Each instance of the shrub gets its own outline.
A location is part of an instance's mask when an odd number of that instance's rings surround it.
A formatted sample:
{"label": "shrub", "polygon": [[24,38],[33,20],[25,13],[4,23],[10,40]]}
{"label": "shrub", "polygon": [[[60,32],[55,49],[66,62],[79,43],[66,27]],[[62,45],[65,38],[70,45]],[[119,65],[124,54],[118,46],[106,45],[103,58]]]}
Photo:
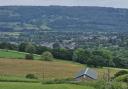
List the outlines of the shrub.
{"label": "shrub", "polygon": [[114,75],[114,79],[115,78],[122,75],[128,74],[128,71],[124,70],[122,70],[118,72]]}
{"label": "shrub", "polygon": [[128,74],[127,74],[120,76],[114,79],[117,81],[126,82],[128,82]]}
{"label": "shrub", "polygon": [[42,55],[42,58],[40,58],[46,61],[52,61],[53,60],[53,56],[51,52],[46,51],[46,53],[45,51]]}
{"label": "shrub", "polygon": [[76,84],[88,86],[94,87],[96,89],[128,89],[126,88],[127,86],[122,84],[122,82],[110,81],[112,82],[107,82],[103,80],[99,80],[97,81],[90,81],[80,82],[76,83]]}
{"label": "shrub", "polygon": [[27,73],[26,78],[31,79],[39,79],[33,74],[28,74]]}
{"label": "shrub", "polygon": [[90,86],[95,88],[96,89],[103,89],[101,88],[105,86],[105,81],[101,80],[97,80],[99,81],[86,81],[82,82],[84,81],[80,82],[79,82],[75,84],[81,85]]}
{"label": "shrub", "polygon": [[34,58],[33,54],[26,54],[25,59],[29,60],[33,60]]}

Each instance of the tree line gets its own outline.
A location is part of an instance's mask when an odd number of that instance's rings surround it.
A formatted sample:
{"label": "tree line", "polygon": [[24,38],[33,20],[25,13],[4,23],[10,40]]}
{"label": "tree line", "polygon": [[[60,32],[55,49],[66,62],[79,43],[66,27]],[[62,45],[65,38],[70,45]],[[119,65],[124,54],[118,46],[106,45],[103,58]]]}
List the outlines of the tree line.
{"label": "tree line", "polygon": [[74,61],[82,64],[87,64],[88,66],[97,67],[106,67],[110,66],[113,67],[128,68],[128,59],[127,59],[128,57],[123,55],[118,54],[118,53],[108,49],[102,48],[91,49],[77,48],[72,50],[70,49],[61,48],[54,46],[53,45],[53,49],[39,45],[36,45],[29,42],[27,43],[14,44],[3,42],[1,43],[0,44],[0,49],[12,50],[16,50],[20,52],[25,52],[30,53],[26,56],[29,58],[30,57],[31,59],[32,54],[38,54],[43,56],[48,60],[53,57],[57,59],[66,60]]}

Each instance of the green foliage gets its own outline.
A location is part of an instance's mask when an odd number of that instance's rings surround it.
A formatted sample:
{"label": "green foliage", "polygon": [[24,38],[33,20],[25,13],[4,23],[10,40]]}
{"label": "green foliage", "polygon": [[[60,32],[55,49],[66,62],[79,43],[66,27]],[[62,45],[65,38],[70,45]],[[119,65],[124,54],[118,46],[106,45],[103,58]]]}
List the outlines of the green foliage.
{"label": "green foliage", "polygon": [[50,53],[52,49],[48,48],[44,46],[36,46],[36,53],[40,55],[44,52],[49,51]]}
{"label": "green foliage", "polygon": [[121,70],[119,71],[115,74],[114,75],[115,78],[122,75],[128,74],[128,71],[125,70]]}
{"label": "green foliage", "polygon": [[36,49],[34,45],[30,43],[29,42],[26,46],[25,51],[32,54],[33,53],[35,53]]}
{"label": "green foliage", "polygon": [[121,82],[112,81],[108,82],[107,82],[103,80],[99,80],[95,81],[90,81],[80,82],[76,84],[82,85],[94,87],[96,89],[127,89],[127,86]]}
{"label": "green foliage", "polygon": [[97,49],[99,50],[95,50],[91,53],[94,55],[99,55],[106,59],[112,59],[112,54],[110,50],[104,49]]}
{"label": "green foliage", "polygon": [[122,75],[115,78],[115,80],[120,82],[124,82],[128,83],[128,74],[124,74],[126,75]]}
{"label": "green foliage", "polygon": [[71,80],[72,81],[74,80],[70,78],[66,78],[68,79],[56,79],[43,81],[42,84],[72,84]]}
{"label": "green foliage", "polygon": [[90,53],[87,51],[81,48],[79,48],[75,50],[73,54],[73,61],[79,62],[85,64],[83,63],[87,63],[87,61],[90,57]]}
{"label": "green foliage", "polygon": [[54,43],[53,45],[53,49],[60,49],[61,48],[59,43]]}
{"label": "green foliage", "polygon": [[91,53],[93,54],[92,61],[90,61],[94,63],[90,63],[96,66],[114,66],[114,64],[112,60],[112,52],[110,50],[104,49],[99,49],[95,50]]}
{"label": "green foliage", "polygon": [[25,52],[26,50],[27,43],[21,43],[20,45],[19,43],[18,50],[21,52]]}
{"label": "green foliage", "polygon": [[[20,7],[12,6],[14,7],[9,6],[11,7],[1,7],[0,10],[2,15],[0,15],[0,21],[7,23],[4,25],[14,30],[14,29],[19,30],[23,29],[27,30],[31,29],[38,30],[50,30],[50,28],[55,30],[56,31],[61,31],[62,28],[62,31],[86,31],[84,32],[91,31],[96,31],[94,32],[101,31],[108,31],[113,32],[117,31],[120,32],[120,29],[120,28],[124,28],[121,31],[122,31],[126,32],[128,27],[127,28],[127,23],[123,23],[128,21],[127,20],[123,18],[128,18],[127,14],[126,13],[128,13],[128,10],[126,9],[103,8],[97,7],[62,7],[58,6],[36,7],[31,6],[29,7]],[[14,22],[18,24],[13,25],[9,25],[13,23]],[[118,18],[120,14],[124,14],[125,15],[121,15],[120,18]],[[100,27],[96,25],[99,24],[101,23]],[[43,16],[42,18],[42,14],[45,14],[44,18]],[[109,16],[109,19],[106,19],[107,16]],[[51,12],[53,12],[53,15],[51,15]],[[73,18],[77,18],[77,22],[75,19]],[[48,24],[43,24],[43,23],[47,23]],[[83,19],[85,20],[87,21],[83,21]],[[30,23],[27,22],[32,22]],[[100,15],[100,19],[99,17]],[[125,12],[124,11],[125,9]],[[10,24],[7,24],[8,23]],[[103,24],[105,25],[102,25]]]}
{"label": "green foliage", "polygon": [[46,61],[52,61],[53,60],[53,56],[51,52],[46,51],[46,53],[45,51],[42,55],[42,58],[40,58]]}
{"label": "green foliage", "polygon": [[87,59],[87,64],[88,66],[92,65],[90,66],[100,67],[107,66],[106,63],[107,63],[107,59],[104,59],[102,56],[98,55],[94,55],[93,57],[88,60]]}
{"label": "green foliage", "polygon": [[72,60],[73,50],[66,49],[62,48],[58,49],[52,49],[52,53],[55,58],[59,59],[68,60]]}
{"label": "green foliage", "polygon": [[111,82],[105,83],[105,85],[100,88],[103,89],[126,89],[128,87],[125,85],[122,84],[124,83],[113,81]]}
{"label": "green foliage", "polygon": [[17,48],[17,46],[13,44],[4,42],[2,43],[0,43],[0,49],[11,50],[16,50]]}
{"label": "green foliage", "polygon": [[114,63],[116,67],[127,68],[128,68],[128,59],[127,58],[119,57],[115,57],[113,60]]}
{"label": "green foliage", "polygon": [[27,74],[25,77],[28,79],[39,79],[33,74]]}
{"label": "green foliage", "polygon": [[34,58],[33,54],[30,53],[25,55],[25,59],[29,60],[33,60]]}
{"label": "green foliage", "polygon": [[[0,53],[0,57],[5,58],[3,57],[8,58],[12,58],[25,59],[23,58],[29,59],[33,59],[32,54],[35,53],[40,55],[35,55],[34,54],[34,58],[37,59],[47,60],[51,60],[53,58],[47,58],[48,56],[45,54],[47,56],[46,58],[42,57],[38,56],[44,54],[41,54],[47,51],[52,53],[51,54],[55,57],[54,58],[58,59],[69,60],[75,61],[83,64],[87,64],[89,66],[101,67],[106,66],[104,67],[108,66],[115,67],[128,68],[127,52],[125,48],[125,53],[123,50],[120,52],[124,52],[122,53],[117,53],[117,50],[115,51],[111,49],[106,48],[90,49],[91,50],[80,48],[73,50],[61,48],[53,49],[45,47],[39,45],[35,45],[31,43],[22,43],[19,45],[14,45],[14,43],[12,48],[12,44],[9,44],[9,42],[7,46],[5,43],[2,43],[1,42],[0,47],[8,48],[8,49],[1,52]],[[16,49],[20,52],[14,52],[10,52],[10,49],[14,48],[13,47]],[[24,51],[30,53],[30,54],[23,53],[24,52]],[[2,45],[4,44],[6,45]],[[8,50],[9,52],[7,52]],[[48,55],[50,55],[49,53]],[[16,54],[13,54],[14,53]]]}

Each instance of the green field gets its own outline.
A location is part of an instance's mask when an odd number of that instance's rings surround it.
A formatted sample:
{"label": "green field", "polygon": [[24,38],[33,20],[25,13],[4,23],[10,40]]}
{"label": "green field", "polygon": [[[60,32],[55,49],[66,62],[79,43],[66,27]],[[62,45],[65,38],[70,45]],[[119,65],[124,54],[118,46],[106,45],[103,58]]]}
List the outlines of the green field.
{"label": "green field", "polygon": [[[24,60],[24,57],[26,53],[22,52],[13,51],[9,50],[8,51],[4,50],[0,50],[0,75],[7,77],[5,76],[9,77],[7,76],[16,77],[14,76],[24,78],[25,76],[26,75],[32,73],[30,74],[34,74],[40,79],[42,79],[44,76],[46,79],[63,78],[73,78],[75,74],[81,70],[81,69],[85,69],[86,67],[86,65],[84,65],[77,63],[69,61],[56,60],[52,61],[48,61],[32,60]],[[107,72],[107,68],[93,68],[97,71],[98,71],[99,78],[103,78],[105,73]],[[118,71],[122,69],[112,68],[111,69],[111,76],[112,76]],[[37,59],[40,59],[40,55],[35,55],[36,60]],[[23,60],[18,60],[21,59]]]}
{"label": "green field", "polygon": [[[10,50],[6,50],[0,49],[0,58],[7,58],[20,59],[25,59],[25,54],[27,53],[23,52],[19,52]],[[40,59],[40,55],[38,55],[34,54],[34,58],[36,59]]]}
{"label": "green field", "polygon": [[[43,79],[48,80],[54,79],[58,79],[73,78],[75,74],[79,72],[81,69],[85,69],[86,67],[86,65],[80,64],[75,62],[58,60],[49,61],[31,60],[25,60],[24,57],[26,53],[22,52],[13,51],[9,50],[0,50],[0,89],[94,89],[94,88],[86,86],[71,84],[42,84],[40,83]],[[98,78],[101,79],[103,78],[107,71],[107,68],[92,68],[98,72]],[[39,78],[37,79],[28,79],[24,77],[28,74],[33,74],[37,76]],[[118,71],[123,69],[114,68],[110,68],[111,76],[112,76]],[[35,55],[35,59],[40,59],[40,55]]]}
{"label": "green field", "polygon": [[75,85],[71,84],[47,84],[49,85],[45,84],[45,85],[38,83],[17,83],[3,82],[5,83],[0,83],[0,89],[94,89],[94,88],[86,86]]}

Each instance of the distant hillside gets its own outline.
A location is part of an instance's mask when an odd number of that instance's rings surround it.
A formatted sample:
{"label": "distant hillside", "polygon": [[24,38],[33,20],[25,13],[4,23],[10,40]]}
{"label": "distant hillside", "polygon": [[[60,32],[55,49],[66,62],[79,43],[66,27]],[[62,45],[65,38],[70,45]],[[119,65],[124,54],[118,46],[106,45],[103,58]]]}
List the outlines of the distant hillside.
{"label": "distant hillside", "polygon": [[5,32],[12,31],[24,31],[29,29],[29,31],[34,30],[43,30],[62,31],[128,31],[128,10],[126,9],[104,8],[106,7],[76,7],[56,6],[1,6],[0,9],[0,31],[7,31]]}

